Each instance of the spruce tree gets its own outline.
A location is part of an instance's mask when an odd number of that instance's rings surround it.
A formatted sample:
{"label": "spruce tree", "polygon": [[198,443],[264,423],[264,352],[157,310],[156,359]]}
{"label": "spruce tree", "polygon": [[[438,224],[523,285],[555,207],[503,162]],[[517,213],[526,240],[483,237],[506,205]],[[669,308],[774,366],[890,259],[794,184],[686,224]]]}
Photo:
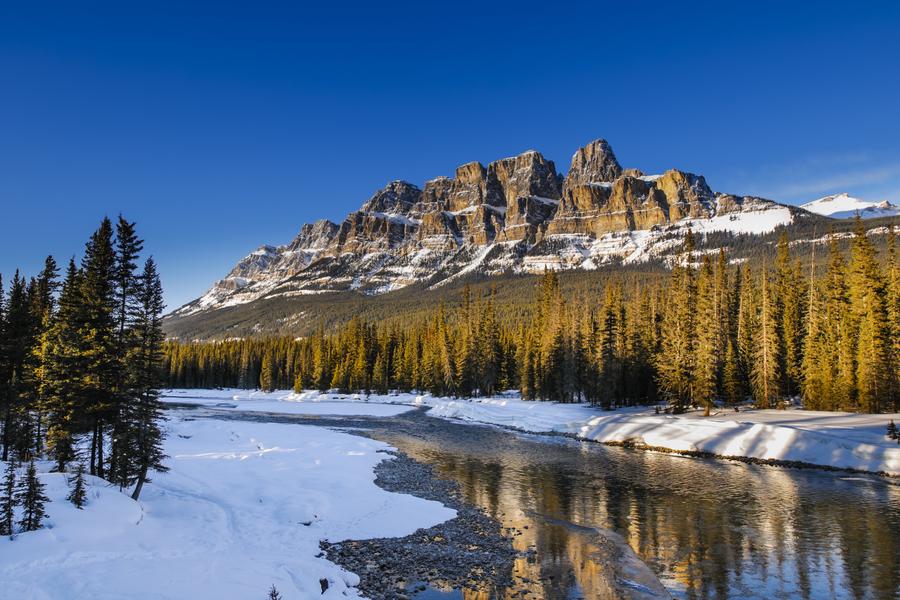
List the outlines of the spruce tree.
{"label": "spruce tree", "polygon": [[802,375],[802,354],[804,331],[803,325],[804,305],[803,285],[798,265],[792,261],[786,232],[782,234],[777,246],[775,269],[775,278],[772,292],[775,298],[774,304],[779,341],[780,370],[782,375],[781,387],[785,395],[794,395],[799,392]]}
{"label": "spruce tree", "polygon": [[887,275],[886,294],[888,325],[888,335],[893,342],[889,349],[893,375],[888,381],[889,391],[884,406],[893,412],[900,410],[900,259],[896,247],[897,233],[892,225],[888,231],[886,271]]}
{"label": "spruce tree", "polygon": [[105,467],[104,454],[106,429],[115,407],[115,396],[120,374],[121,362],[117,354],[115,281],[116,277],[116,259],[113,243],[113,228],[110,220],[105,217],[86,245],[82,268],[80,301],[84,320],[82,329],[86,355],[86,368],[82,373],[85,386],[83,399],[91,424],[90,467],[91,474],[103,477]]}
{"label": "spruce tree", "polygon": [[776,300],[772,292],[767,270],[764,268],[761,275],[759,329],[756,341],[755,360],[752,372],[752,379],[754,395],[758,406],[762,408],[771,408],[775,406],[780,394],[779,384],[781,376],[779,350],[780,346],[778,337]]}
{"label": "spruce tree", "polygon": [[[129,327],[136,307],[136,294],[138,285],[137,268],[137,261],[143,242],[137,237],[134,223],[119,215],[116,225],[115,252],[113,271],[115,335],[115,351],[117,357],[126,357],[131,343]],[[109,463],[110,479],[115,481],[115,474],[122,471],[119,461],[127,450],[123,446],[127,441],[122,429],[125,419],[119,414],[127,409],[124,404],[128,402],[124,366],[120,365],[116,373],[117,378],[110,405],[110,413],[107,417],[112,426],[110,456]]]}
{"label": "spruce tree", "polygon": [[42,520],[47,516],[43,506],[50,500],[44,493],[44,486],[39,480],[33,459],[29,464],[24,478],[17,487],[16,496],[16,501],[22,508],[23,514],[18,524],[21,530],[26,532],[33,531],[41,528]]}
{"label": "spruce tree", "polygon": [[826,327],[822,320],[821,300],[815,275],[815,246],[814,244],[810,266],[806,307],[806,316],[802,371],[802,388],[803,406],[808,409],[823,409],[829,405],[829,395],[833,384],[832,377],[833,368],[831,364],[832,352],[826,342]]}
{"label": "spruce tree", "polygon": [[267,596],[268,600],[282,600],[282,596],[273,584],[270,589]]}
{"label": "spruce tree", "polygon": [[13,461],[7,461],[4,473],[3,484],[2,490],[0,490],[0,536],[9,536],[14,534],[14,518],[15,508],[18,504],[18,500],[16,496],[16,467]]}
{"label": "spruce tree", "polygon": [[5,340],[4,363],[5,390],[3,412],[2,460],[8,460],[13,452],[21,459],[27,459],[31,456],[35,448],[33,425],[31,421],[32,413],[29,409],[36,394],[35,381],[35,348],[37,340],[38,328],[31,305],[30,292],[25,279],[16,271],[10,286],[5,313],[4,336]]}
{"label": "spruce tree", "polygon": [[849,268],[851,308],[858,326],[856,338],[857,344],[856,371],[855,376],[857,401],[861,410],[868,412],[880,412],[883,403],[890,396],[892,389],[890,382],[895,375],[893,370],[891,328],[888,319],[888,297],[887,288],[881,273],[875,249],[865,232],[861,219],[857,218]]}
{"label": "spruce tree", "polygon": [[162,330],[163,294],[159,277],[153,258],[147,258],[139,282],[133,329],[135,344],[128,358],[129,371],[128,378],[129,395],[132,399],[125,430],[128,441],[128,451],[125,462],[128,466],[123,479],[126,484],[136,484],[131,498],[137,500],[150,470],[161,472],[168,470],[163,463],[165,456],[162,446],[165,436],[160,424],[164,419],[162,406],[159,400],[159,389],[162,384],[162,350],[164,335]]}
{"label": "spruce tree", "polygon": [[722,358],[719,346],[720,338],[719,309],[715,278],[710,260],[707,254],[703,259],[698,279],[697,291],[696,317],[698,321],[694,360],[695,367],[694,380],[694,400],[704,407],[704,416],[709,416],[717,395],[719,363]]}
{"label": "spruce tree", "polygon": [[72,480],[70,493],[68,495],[66,499],[78,508],[82,509],[86,500],[86,495],[84,475],[84,467],[83,463],[78,463]]}
{"label": "spruce tree", "polygon": [[693,402],[696,349],[696,319],[695,315],[696,293],[695,275],[691,263],[692,259],[693,239],[689,233],[685,246],[687,260],[682,265],[680,261],[673,265],[661,332],[661,346],[656,362],[660,389],[676,412],[681,412]]}
{"label": "spruce tree", "polygon": [[269,392],[275,391],[276,387],[275,378],[275,359],[273,351],[270,349],[264,356],[261,367],[259,383],[259,388],[264,391]]}
{"label": "spruce tree", "polygon": [[35,396],[34,411],[36,416],[35,429],[35,444],[37,455],[42,454],[44,449],[45,425],[45,416],[49,409],[48,402],[49,383],[47,369],[50,340],[50,332],[53,326],[55,303],[55,294],[59,287],[58,277],[59,271],[56,261],[51,255],[45,258],[44,267],[35,282],[32,309],[38,331],[36,343],[33,350],[35,363]]}
{"label": "spruce tree", "polygon": [[45,387],[44,392],[47,416],[47,447],[57,464],[57,470],[64,471],[67,463],[74,459],[75,437],[88,427],[83,410],[85,394],[82,376],[87,367],[86,350],[82,333],[81,272],[76,268],[75,261],[70,260],[58,302],[59,307],[49,331],[45,365]]}

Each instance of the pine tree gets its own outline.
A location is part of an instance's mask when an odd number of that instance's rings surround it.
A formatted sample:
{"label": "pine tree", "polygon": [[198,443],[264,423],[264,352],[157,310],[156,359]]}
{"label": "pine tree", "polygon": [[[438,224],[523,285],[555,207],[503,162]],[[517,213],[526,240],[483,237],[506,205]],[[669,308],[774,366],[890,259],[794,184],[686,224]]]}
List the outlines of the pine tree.
{"label": "pine tree", "polygon": [[782,374],[781,386],[784,393],[792,396],[799,392],[802,375],[802,355],[804,331],[803,325],[804,305],[803,287],[798,264],[794,264],[791,259],[787,235],[784,231],[778,241],[775,268],[775,280],[772,291],[775,297],[776,325],[778,330],[780,363],[779,367]]}
{"label": "pine tree", "polygon": [[751,389],[750,381],[755,360],[756,339],[759,329],[758,290],[749,265],[745,264],[739,278],[739,295],[737,307],[736,345],[738,370],[743,391],[747,394]]}
{"label": "pine tree", "polygon": [[722,380],[722,389],[724,397],[728,404],[735,407],[744,399],[745,393],[745,389],[742,384],[735,345],[735,341],[727,341],[727,348],[724,362]]}
{"label": "pine tree", "polygon": [[264,391],[269,392],[275,391],[276,387],[275,366],[275,361],[274,352],[270,349],[263,357],[259,381],[259,388]]}
{"label": "pine tree", "polygon": [[85,395],[82,375],[88,366],[82,333],[81,274],[73,260],[70,260],[58,302],[59,308],[48,333],[48,345],[45,364],[45,385],[44,392],[47,416],[47,447],[55,459],[58,471],[64,471],[67,463],[74,459],[75,437],[86,427],[85,416],[82,410]]}
{"label": "pine tree", "polygon": [[35,431],[35,447],[38,455],[42,454],[44,449],[45,423],[45,415],[49,409],[48,402],[48,396],[49,386],[47,368],[50,339],[50,332],[54,321],[55,299],[54,295],[60,286],[58,279],[59,271],[56,261],[51,255],[45,258],[44,267],[35,282],[32,309],[38,331],[37,342],[33,348],[35,365],[34,375],[36,396],[34,410],[36,416]]}
{"label": "pine tree", "polygon": [[16,500],[23,510],[23,514],[18,524],[22,531],[28,532],[40,529],[42,521],[47,515],[44,509],[45,503],[50,501],[44,492],[44,486],[39,480],[34,462],[30,461],[24,480],[20,481],[16,493]]}
{"label": "pine tree", "polygon": [[136,483],[132,498],[137,500],[150,470],[162,472],[167,470],[163,463],[165,456],[162,448],[164,433],[160,425],[164,418],[159,397],[159,389],[162,383],[162,349],[164,338],[162,327],[162,313],[164,309],[163,292],[156,266],[152,258],[147,258],[138,284],[137,303],[133,325],[135,345],[128,358],[129,370],[128,379],[129,395],[132,400],[125,429],[128,440],[127,467],[125,484]]}
{"label": "pine tree", "polygon": [[831,350],[827,345],[825,325],[823,327],[821,301],[815,274],[815,245],[813,245],[806,305],[806,331],[804,341],[802,372],[802,394],[804,407],[810,409],[823,409],[829,405],[829,396],[833,383],[831,359]]}
{"label": "pine tree", "polygon": [[9,536],[14,534],[14,518],[15,508],[18,504],[18,500],[15,494],[16,488],[16,467],[13,461],[8,461],[5,468],[2,491],[0,489],[0,536]]}
{"label": "pine tree", "polygon": [[900,439],[900,434],[892,418],[887,427],[887,437],[892,440]]}
{"label": "pine tree", "polygon": [[886,298],[887,303],[888,329],[887,334],[894,343],[889,347],[893,376],[888,379],[889,391],[884,403],[893,412],[900,410],[900,258],[896,249],[896,242],[897,234],[892,225],[888,231],[887,254],[887,263],[886,267],[887,275]]}
{"label": "pine tree", "polygon": [[5,390],[3,412],[2,460],[8,460],[13,452],[21,459],[28,459],[35,449],[33,425],[29,407],[36,394],[34,374],[35,370],[35,348],[37,340],[38,328],[31,306],[30,293],[24,278],[16,271],[10,286],[5,313],[4,336],[4,367]]}
{"label": "pine tree", "polygon": [[85,345],[86,367],[83,372],[85,409],[91,420],[90,473],[102,477],[105,469],[104,453],[106,428],[115,404],[115,395],[121,368],[120,357],[116,354],[117,344],[115,312],[116,306],[115,290],[116,270],[116,258],[113,246],[113,228],[110,220],[106,217],[86,245],[82,269],[80,302],[82,307],[84,320],[82,330]]}
{"label": "pine tree", "polygon": [[[113,272],[114,297],[115,339],[116,356],[121,358],[127,355],[131,341],[129,327],[135,308],[138,283],[137,272],[137,261],[143,242],[137,237],[134,223],[119,215],[116,227],[115,252]],[[126,439],[122,429],[125,419],[119,414],[128,408],[122,405],[128,402],[126,391],[125,368],[120,365],[116,372],[117,378],[108,418],[112,425],[112,429],[109,468],[112,480],[116,479],[115,473],[121,473],[124,468],[119,464],[123,454],[128,451],[124,446]]]}
{"label": "pine tree", "polygon": [[84,476],[84,467],[83,463],[78,463],[74,475],[71,485],[72,485],[70,492],[67,497],[68,501],[81,510],[86,502],[86,494]]}
{"label": "pine tree", "polygon": [[761,288],[759,330],[756,342],[755,361],[752,373],[752,379],[754,394],[758,406],[765,408],[771,408],[775,406],[780,395],[779,383],[781,375],[780,371],[779,344],[777,324],[777,314],[776,301],[772,292],[768,274],[764,267],[761,277]]}
{"label": "pine tree", "polygon": [[882,408],[881,404],[891,391],[890,381],[894,376],[891,357],[893,341],[890,337],[890,328],[888,321],[887,290],[881,275],[875,250],[865,233],[861,219],[857,215],[855,236],[853,243],[849,268],[851,308],[858,328],[855,336],[856,342],[855,377],[857,401],[861,410],[868,412],[879,412]]}
{"label": "pine tree", "polygon": [[693,239],[690,234],[686,241],[687,260],[685,266],[678,262],[673,266],[661,333],[661,345],[656,364],[660,388],[676,412],[681,412],[693,402],[694,392],[696,329],[695,305],[696,301],[696,287],[690,252],[693,248]]}
{"label": "pine tree", "polygon": [[269,591],[267,596],[268,600],[282,600],[282,597],[274,585],[272,585]]}
{"label": "pine tree", "polygon": [[717,394],[719,363],[722,357],[719,346],[720,340],[717,291],[715,287],[715,278],[710,260],[707,254],[703,259],[698,279],[696,313],[698,322],[694,360],[695,367],[694,378],[694,400],[705,407],[704,416],[709,416]]}

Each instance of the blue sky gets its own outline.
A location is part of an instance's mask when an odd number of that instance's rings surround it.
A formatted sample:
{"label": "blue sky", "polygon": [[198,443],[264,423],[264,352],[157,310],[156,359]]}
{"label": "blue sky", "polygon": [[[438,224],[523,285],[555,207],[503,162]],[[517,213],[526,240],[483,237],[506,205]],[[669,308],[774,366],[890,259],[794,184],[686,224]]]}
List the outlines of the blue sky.
{"label": "blue sky", "polygon": [[418,184],[470,160],[488,161],[535,147],[565,170],[576,147],[601,136],[609,140],[623,165],[654,173],[672,166],[704,174],[716,190],[759,195],[796,203],[843,190],[871,199],[900,199],[900,4],[891,2],[801,4],[789,2],[716,3],[408,2],[332,2],[310,8],[296,2],[0,2],[0,271],[7,280],[16,266],[34,274],[48,252],[63,262],[76,253],[102,216],[123,213],[136,222],[161,268],[170,309],[195,297],[259,244],[289,242],[302,223],[324,217],[339,220],[390,179],[406,179]]}

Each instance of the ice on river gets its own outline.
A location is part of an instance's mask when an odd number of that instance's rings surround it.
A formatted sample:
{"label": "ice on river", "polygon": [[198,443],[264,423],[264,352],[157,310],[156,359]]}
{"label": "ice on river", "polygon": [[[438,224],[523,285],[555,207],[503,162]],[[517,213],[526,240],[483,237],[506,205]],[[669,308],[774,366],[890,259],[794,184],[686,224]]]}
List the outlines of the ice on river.
{"label": "ice on river", "polygon": [[[374,466],[389,456],[377,451],[387,449],[387,444],[319,427],[284,424],[189,419],[176,414],[168,424],[169,473],[155,475],[137,503],[99,479],[89,478],[88,505],[81,511],[64,500],[68,491],[64,474],[41,473],[49,495],[47,528],[0,540],[0,597],[25,599],[168,599],[199,598],[234,599],[263,598],[273,583],[285,598],[353,598],[358,577],[318,556],[319,541],[402,536],[454,517],[456,512],[435,502],[382,490],[374,484]],[[322,595],[320,582],[328,579],[329,589]]]}

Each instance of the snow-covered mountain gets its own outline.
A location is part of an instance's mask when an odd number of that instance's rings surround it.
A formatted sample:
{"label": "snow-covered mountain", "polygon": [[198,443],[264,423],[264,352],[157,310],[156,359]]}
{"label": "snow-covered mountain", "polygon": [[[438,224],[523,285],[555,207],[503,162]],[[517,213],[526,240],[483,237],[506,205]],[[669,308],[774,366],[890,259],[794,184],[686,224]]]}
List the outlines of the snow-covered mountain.
{"label": "snow-covered mountain", "polygon": [[630,263],[664,257],[678,247],[688,229],[702,233],[720,231],[751,234],[764,234],[809,213],[770,200],[714,192],[703,177],[675,169],[649,176],[636,169],[623,169],[606,140],[597,140],[576,151],[566,176],[557,173],[554,163],[533,150],[484,165],[474,161],[458,167],[453,178],[439,177],[426,182],[422,188],[404,181],[391,182],[338,224],[325,220],[303,226],[294,241],[284,246],[263,246],[244,258],[203,296],[174,311],[180,317],[263,299],[353,290],[368,294],[379,294],[420,282],[434,288],[468,274],[536,273],[549,269],[595,269],[615,261]]}
{"label": "snow-covered mountain", "polygon": [[800,207],[817,214],[838,219],[854,217],[858,213],[862,219],[871,218],[900,216],[900,207],[887,201],[877,202],[863,200],[852,196],[846,192],[821,198],[802,205]]}

